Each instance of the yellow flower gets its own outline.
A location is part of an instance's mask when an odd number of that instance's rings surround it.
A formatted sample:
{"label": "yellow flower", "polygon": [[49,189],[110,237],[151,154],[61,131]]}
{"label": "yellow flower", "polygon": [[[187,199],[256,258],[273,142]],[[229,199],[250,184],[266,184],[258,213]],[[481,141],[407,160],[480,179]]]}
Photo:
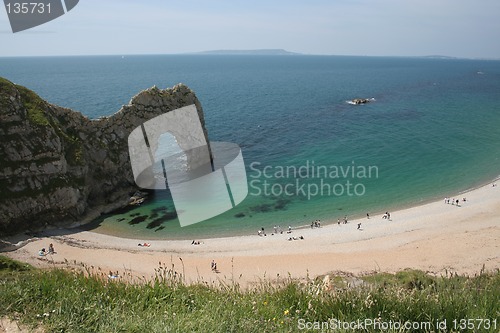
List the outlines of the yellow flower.
{"label": "yellow flower", "polygon": [[288,309],[284,311],[284,315],[288,315],[289,314],[289,310]]}

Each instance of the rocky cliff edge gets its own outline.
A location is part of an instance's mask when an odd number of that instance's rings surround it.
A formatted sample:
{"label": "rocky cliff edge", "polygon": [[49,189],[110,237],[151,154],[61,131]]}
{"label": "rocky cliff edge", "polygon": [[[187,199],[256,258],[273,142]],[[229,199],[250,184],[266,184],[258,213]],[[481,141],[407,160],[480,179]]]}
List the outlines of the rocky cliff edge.
{"label": "rocky cliff edge", "polygon": [[137,190],[131,169],[127,143],[128,136],[132,130],[147,120],[184,106],[195,104],[206,136],[206,132],[202,108],[196,96],[187,86],[180,84],[169,89],[161,90],[155,87],[142,91],[112,116],[92,120],[73,110],[50,104],[28,89],[0,77],[0,236],[22,232],[39,230],[49,226],[62,227],[84,224],[96,218],[101,214],[110,212],[128,204],[130,195]]}

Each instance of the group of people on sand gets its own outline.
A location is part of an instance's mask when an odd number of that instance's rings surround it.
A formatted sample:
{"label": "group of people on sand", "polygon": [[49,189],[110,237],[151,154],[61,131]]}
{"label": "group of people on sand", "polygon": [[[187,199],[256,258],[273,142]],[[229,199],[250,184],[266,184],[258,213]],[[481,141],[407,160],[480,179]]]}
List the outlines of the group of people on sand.
{"label": "group of people on sand", "polygon": [[316,228],[320,228],[321,226],[321,221],[318,219],[312,222],[311,223],[311,229]]}
{"label": "group of people on sand", "polygon": [[[283,230],[279,225],[275,225],[273,228],[273,232],[271,235],[279,234],[283,234]],[[257,235],[260,236],[267,236],[264,227],[260,227],[262,228],[258,230]],[[292,228],[289,224],[287,233],[289,234],[292,233]]]}
{"label": "group of people on sand", "polygon": [[117,273],[115,273],[110,270],[108,276],[109,279],[115,279],[120,278],[119,272],[117,271],[115,272]]}
{"label": "group of people on sand", "polygon": [[275,225],[273,228],[274,232],[273,234],[283,234],[283,230],[282,229],[279,225]]}
{"label": "group of people on sand", "polygon": [[[456,205],[458,208],[460,205],[460,200],[455,198],[454,197],[451,201],[449,197],[445,197],[444,202],[446,204]],[[464,203],[468,200],[464,197],[462,199],[463,204]]]}
{"label": "group of people on sand", "polygon": [[52,243],[50,243],[48,248],[48,252],[45,248],[42,248],[39,252],[39,256],[44,256],[49,255],[56,254],[54,247]]}
{"label": "group of people on sand", "polygon": [[143,243],[138,243],[138,246],[141,247],[149,247],[152,245],[149,243],[145,242]]}
{"label": "group of people on sand", "polygon": [[[346,224],[348,223],[348,219],[347,216],[344,216],[343,220],[342,220],[342,224]],[[341,225],[341,219],[339,218],[338,217],[337,224],[340,225]]]}

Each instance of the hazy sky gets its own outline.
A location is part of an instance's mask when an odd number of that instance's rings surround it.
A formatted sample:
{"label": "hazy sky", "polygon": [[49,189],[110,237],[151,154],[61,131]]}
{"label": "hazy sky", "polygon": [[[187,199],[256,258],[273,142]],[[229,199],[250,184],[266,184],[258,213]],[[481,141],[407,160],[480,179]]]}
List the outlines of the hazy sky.
{"label": "hazy sky", "polygon": [[281,48],[291,51],[310,54],[369,55],[394,55],[398,56],[425,55],[445,55],[463,57],[500,58],[500,0],[293,0],[279,1],[265,0],[185,0],[181,1],[161,0],[80,0],[79,4],[67,14],[41,26],[26,31],[13,34],[10,29],[5,7],[0,8],[0,56],[130,54],[168,54],[220,49],[248,49]]}

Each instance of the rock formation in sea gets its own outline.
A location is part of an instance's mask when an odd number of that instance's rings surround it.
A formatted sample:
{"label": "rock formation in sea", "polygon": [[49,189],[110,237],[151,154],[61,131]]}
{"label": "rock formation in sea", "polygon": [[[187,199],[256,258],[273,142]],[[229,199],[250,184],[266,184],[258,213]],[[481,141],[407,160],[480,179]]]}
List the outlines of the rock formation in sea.
{"label": "rock formation in sea", "polygon": [[162,90],[155,87],[142,91],[132,98],[130,102],[113,115],[92,120],[73,110],[48,103],[30,90],[0,77],[0,235],[39,230],[49,226],[63,227],[87,223],[100,215],[127,205],[132,194],[137,190],[131,168],[127,142],[130,132],[145,121],[159,115],[195,103],[205,134],[207,138],[202,108],[195,94],[187,86],[180,84],[168,89]]}

